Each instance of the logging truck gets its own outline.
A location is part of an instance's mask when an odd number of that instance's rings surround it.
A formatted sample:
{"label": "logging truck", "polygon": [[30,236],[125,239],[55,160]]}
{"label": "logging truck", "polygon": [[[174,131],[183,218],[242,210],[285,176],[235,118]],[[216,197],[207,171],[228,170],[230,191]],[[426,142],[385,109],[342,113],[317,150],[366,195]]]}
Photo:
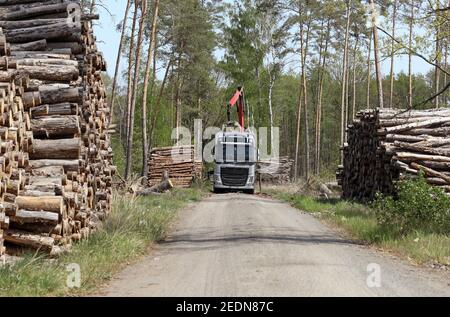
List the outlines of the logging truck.
{"label": "logging truck", "polygon": [[[227,125],[223,127],[222,131],[216,134],[215,141],[214,155],[215,159],[214,182],[214,192],[218,193],[226,191],[242,191],[249,194],[254,194],[255,190],[256,172],[258,157],[258,153],[255,135],[245,127],[245,102],[243,90],[240,86],[228,105],[227,116],[228,114],[228,121]],[[231,122],[231,109],[237,104],[239,123]]]}

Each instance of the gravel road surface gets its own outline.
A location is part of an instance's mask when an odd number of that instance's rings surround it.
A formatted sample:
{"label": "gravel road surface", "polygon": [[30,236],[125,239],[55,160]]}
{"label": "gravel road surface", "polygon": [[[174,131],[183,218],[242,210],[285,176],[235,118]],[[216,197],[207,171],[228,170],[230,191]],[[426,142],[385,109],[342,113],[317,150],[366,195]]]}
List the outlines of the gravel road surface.
{"label": "gravel road surface", "polygon": [[284,203],[263,197],[240,194],[214,195],[195,205],[182,211],[169,237],[140,262],[125,269],[109,284],[100,293],[105,296],[217,296],[221,297],[238,296],[261,296],[265,297],[292,296],[450,296],[450,273],[417,267],[388,255],[345,239],[310,215],[299,211]]}

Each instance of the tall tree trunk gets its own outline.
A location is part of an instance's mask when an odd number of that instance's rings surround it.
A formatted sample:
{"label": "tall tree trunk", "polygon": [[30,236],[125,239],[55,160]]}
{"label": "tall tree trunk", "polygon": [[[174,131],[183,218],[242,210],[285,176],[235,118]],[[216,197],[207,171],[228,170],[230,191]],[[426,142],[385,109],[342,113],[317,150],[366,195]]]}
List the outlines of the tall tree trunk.
{"label": "tall tree trunk", "polygon": [[174,81],[175,73],[174,69],[175,67],[174,63],[172,63],[171,68],[170,80],[171,84],[171,127],[172,129],[176,127],[176,112],[175,97],[176,99],[175,92],[175,79]]}
{"label": "tall tree trunk", "polygon": [[251,109],[251,115],[252,127],[255,127],[254,110],[254,108],[253,104],[250,104],[247,100],[247,103]]}
{"label": "tall tree trunk", "polygon": [[271,153],[273,153],[274,135],[274,124],[273,105],[273,90],[275,82],[275,78],[274,77],[273,72],[270,72],[269,87],[269,94],[268,98],[269,108],[269,119],[270,123],[271,143],[271,149],[272,149]]}
{"label": "tall tree trunk", "polygon": [[[448,60],[449,56],[450,40],[450,34],[447,35],[445,42],[445,55],[444,59],[445,69],[448,73],[449,69],[449,64]],[[450,91],[447,91],[444,95],[444,106],[448,107],[449,106],[449,101]],[[446,25],[448,30],[450,27],[450,12],[447,12],[447,21]],[[444,72],[444,84],[445,86],[447,82],[448,84],[448,76],[446,72]],[[446,6],[450,7],[450,0],[448,0],[448,5]]]}
{"label": "tall tree trunk", "polygon": [[114,116],[115,97],[116,93],[117,84],[119,71],[122,52],[126,34],[126,29],[129,11],[131,6],[131,0],[127,0],[127,3],[125,11],[124,18],[122,24],[121,38],[120,40],[119,47],[116,60],[114,77],[113,79],[112,86],[111,99],[110,122],[113,122]]}
{"label": "tall tree trunk", "polygon": [[147,107],[148,87],[150,78],[151,70],[155,58],[156,36],[156,32],[158,16],[159,8],[159,0],[155,0],[152,23],[151,36],[146,66],[144,84],[143,88],[142,111],[142,134],[143,138],[142,142],[143,150],[143,160],[142,175],[146,180],[148,176],[148,153],[149,155],[148,146],[148,142],[147,123],[148,119],[147,112]]}
{"label": "tall tree trunk", "polygon": [[[395,41],[392,39],[391,44],[391,55],[390,76],[390,91],[389,108],[393,108],[394,85],[394,79],[395,47]],[[397,6],[397,0],[394,0],[393,3],[392,27],[392,38],[394,38],[395,38],[396,34],[396,28]]]}
{"label": "tall tree trunk", "polygon": [[[318,175],[318,169],[319,171],[318,165],[320,164],[318,160],[318,150],[319,142],[317,139],[319,133],[318,131],[320,128],[320,117],[321,115],[319,107],[320,91],[320,84],[322,76],[322,59],[324,52],[324,41],[326,41],[325,37],[323,33],[321,33],[319,37],[319,42],[318,63],[317,67],[318,71],[316,87],[317,87],[317,98],[315,102],[315,122],[314,126],[315,130],[314,147],[314,159],[313,164],[314,174]],[[324,27],[324,20],[321,21],[320,30],[322,31]]]}
{"label": "tall tree trunk", "polygon": [[[299,154],[301,134],[301,127],[303,96],[303,85],[302,76],[300,79],[299,92],[299,94],[297,106],[297,111],[296,138],[295,148],[294,167],[294,179],[297,180],[299,175]],[[303,39],[304,35],[304,31],[302,23],[300,25],[300,38]],[[302,62],[303,59],[303,52],[301,49],[300,54],[300,58]]]}
{"label": "tall tree trunk", "polygon": [[[440,15],[439,11],[440,7],[440,0],[437,0],[436,3],[437,4],[436,11],[436,30],[435,47],[436,65],[434,73],[435,91],[438,95],[441,89],[440,86],[440,71],[441,59],[440,30]],[[435,99],[435,107],[438,108],[440,107],[440,97],[441,96],[437,95]]]}
{"label": "tall tree trunk", "polygon": [[283,111],[282,114],[282,121],[281,125],[283,130],[283,135],[287,137],[286,138],[281,140],[285,142],[285,147],[281,148],[286,150],[282,154],[288,157],[291,157],[292,149],[292,144],[291,140],[295,139],[294,138],[291,132],[292,131],[291,126],[292,126],[288,111]]}
{"label": "tall tree trunk", "polygon": [[[346,64],[347,66],[345,79],[346,77],[345,86],[345,127],[348,127],[349,122],[350,110],[349,112],[350,92],[350,83],[349,85],[350,79],[350,33],[349,36],[349,40],[346,59],[347,58]],[[345,133],[345,141],[343,142],[347,142],[348,135],[349,134]]]}
{"label": "tall tree trunk", "polygon": [[251,109],[250,105],[247,100],[246,104],[247,108],[247,113],[248,113],[247,117],[248,127],[251,127],[252,126],[251,121],[252,112]]}
{"label": "tall tree trunk", "polygon": [[172,66],[172,60],[169,60],[166,68],[164,78],[161,85],[160,89],[159,94],[156,101],[155,106],[152,122],[149,132],[149,144],[148,148],[150,149],[153,147],[154,137],[154,131],[156,130],[157,122],[159,115],[161,105],[161,101],[163,96],[164,91],[167,81],[169,72]]}
{"label": "tall tree trunk", "polygon": [[181,115],[182,108],[181,110],[182,105],[181,96],[182,83],[181,76],[181,62],[182,52],[180,51],[178,58],[177,72],[176,91],[176,101],[175,108],[176,106],[175,115],[176,137],[178,143],[178,141],[180,136],[180,132],[179,130],[181,126],[182,118],[181,119],[182,113]]}
{"label": "tall tree trunk", "polygon": [[367,84],[366,97],[366,101],[367,109],[370,109],[371,107],[370,101],[371,81],[372,72],[371,71],[371,63],[372,43],[372,30],[371,28],[368,44],[368,49],[367,68]]}
{"label": "tall tree trunk", "polygon": [[[134,86],[133,77],[134,77],[133,73],[134,67],[133,69],[135,54],[134,52],[135,48],[135,34],[137,21],[138,9],[138,5],[136,2],[133,15],[132,26],[130,37],[129,49],[127,75],[127,93],[126,124],[126,133],[124,142],[125,152],[127,152],[128,140],[129,131],[131,116],[130,118],[131,110],[132,97]],[[127,172],[125,169],[125,173]]]}
{"label": "tall tree trunk", "polygon": [[[346,24],[345,40],[344,51],[343,65],[342,74],[342,80],[341,103],[341,146],[343,147],[345,141],[346,127],[345,125],[346,121],[346,103],[347,85],[346,87],[347,79],[347,68],[349,41],[349,35],[351,16],[351,1],[347,0]],[[341,150],[341,163],[343,163],[343,153]]]}
{"label": "tall tree trunk", "polygon": [[[315,172],[318,176],[320,174],[321,162],[321,134],[322,112],[323,86],[324,82],[325,73],[329,40],[331,27],[330,29],[330,22],[328,19],[327,26],[327,30],[325,42],[325,47],[321,55],[321,60],[319,60],[320,65],[319,66],[319,76],[318,93],[318,97],[316,113],[316,119],[315,152],[316,163],[315,166]],[[321,49],[322,52],[322,46]]]}
{"label": "tall tree trunk", "polygon": [[356,72],[357,68],[357,56],[359,40],[359,35],[357,34],[356,36],[354,49],[353,56],[353,72],[352,76],[353,80],[352,91],[353,95],[352,96],[352,122],[355,120],[356,116],[356,108],[357,88]]}
{"label": "tall tree trunk", "polygon": [[310,145],[309,122],[308,98],[307,89],[306,66],[306,62],[308,51],[311,19],[310,19],[307,26],[307,30],[306,39],[304,43],[302,43],[302,81],[304,102],[305,138],[305,167],[304,174],[307,181],[309,178],[311,165],[310,162]]}
{"label": "tall tree trunk", "polygon": [[132,165],[133,143],[134,132],[135,112],[138,91],[139,85],[139,81],[141,58],[141,53],[143,38],[146,17],[147,11],[147,0],[141,0],[141,3],[136,2],[136,9],[137,11],[140,4],[141,10],[141,19],[140,17],[138,36],[136,50],[134,76],[133,83],[134,81],[133,91],[131,100],[130,115],[130,121],[127,144],[126,172],[125,178],[128,179],[132,172]]}
{"label": "tall tree trunk", "polygon": [[263,107],[262,94],[262,83],[260,69],[258,66],[256,69],[256,76],[258,87],[258,110],[259,108],[258,114],[259,122],[262,122],[263,118],[263,114],[262,111]]}
{"label": "tall tree trunk", "polygon": [[414,11],[415,1],[411,0],[410,4],[411,10],[409,22],[409,43],[408,64],[408,76],[409,80],[408,95],[408,108],[411,109],[413,108],[413,87],[412,66],[412,50],[414,19]]}
{"label": "tall tree trunk", "polygon": [[380,108],[384,108],[383,87],[381,65],[379,50],[379,44],[377,24],[375,10],[376,10],[374,2],[374,0],[370,0],[370,4],[372,9],[373,14],[372,21],[373,35],[374,51],[376,71],[377,86],[378,94],[378,103]]}
{"label": "tall tree trunk", "polygon": [[199,80],[198,79],[196,87],[197,89],[197,108],[199,116],[201,115],[202,111],[202,100],[201,96],[200,87],[201,84]]}
{"label": "tall tree trunk", "polygon": [[[153,66],[150,68],[152,69],[151,80],[149,91],[150,91],[150,96],[153,96],[155,87],[155,84],[157,80],[156,76],[157,68],[157,62],[156,53],[158,50],[158,38],[156,35],[155,40],[155,46],[154,51]],[[148,110],[149,108],[150,110],[151,105],[150,103]],[[156,28],[158,28],[158,25],[156,25]]]}
{"label": "tall tree trunk", "polygon": [[[448,57],[449,53],[450,39],[450,37],[447,37],[446,41],[444,45],[445,45],[444,68],[447,71],[449,71]],[[448,100],[449,92],[446,92],[443,97],[444,99],[443,104],[448,107]],[[447,73],[444,72],[444,76],[443,81],[444,79],[444,84],[448,82],[448,78]]]}

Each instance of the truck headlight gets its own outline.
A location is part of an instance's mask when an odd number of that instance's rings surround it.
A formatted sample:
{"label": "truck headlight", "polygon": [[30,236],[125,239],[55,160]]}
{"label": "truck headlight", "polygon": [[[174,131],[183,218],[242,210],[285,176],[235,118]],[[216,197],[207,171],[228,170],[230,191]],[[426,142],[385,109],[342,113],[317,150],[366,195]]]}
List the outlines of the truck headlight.
{"label": "truck headlight", "polygon": [[255,177],[254,176],[250,176],[248,179],[248,183],[254,183],[255,179]]}

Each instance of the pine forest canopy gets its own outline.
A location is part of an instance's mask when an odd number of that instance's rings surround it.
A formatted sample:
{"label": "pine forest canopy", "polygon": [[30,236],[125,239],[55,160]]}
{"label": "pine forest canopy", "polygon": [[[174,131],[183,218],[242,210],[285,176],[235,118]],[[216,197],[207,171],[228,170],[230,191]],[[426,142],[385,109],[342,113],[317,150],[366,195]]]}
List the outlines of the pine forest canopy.
{"label": "pine forest canopy", "polygon": [[[257,127],[280,127],[281,141],[280,154],[295,159],[296,175],[306,177],[313,173],[334,172],[341,159],[339,151],[346,139],[345,127],[351,123],[357,111],[375,107],[411,109],[450,107],[450,69],[449,65],[450,27],[450,0],[370,0],[366,1],[346,0],[311,1],[295,0],[242,0],[228,1],[206,0],[149,0],[119,2],[126,7],[122,21],[116,26],[121,38],[115,76],[107,79],[114,109],[113,120],[117,123],[116,148],[126,158],[121,171],[128,177],[133,173],[146,173],[148,148],[171,145],[172,129],[178,126],[193,128],[194,119],[202,119],[205,126],[222,126],[226,118],[225,104],[239,84],[245,87],[250,125]],[[85,3],[95,11],[105,7],[109,9],[116,4],[92,0]],[[417,62],[428,65],[426,73],[418,72]]]}

